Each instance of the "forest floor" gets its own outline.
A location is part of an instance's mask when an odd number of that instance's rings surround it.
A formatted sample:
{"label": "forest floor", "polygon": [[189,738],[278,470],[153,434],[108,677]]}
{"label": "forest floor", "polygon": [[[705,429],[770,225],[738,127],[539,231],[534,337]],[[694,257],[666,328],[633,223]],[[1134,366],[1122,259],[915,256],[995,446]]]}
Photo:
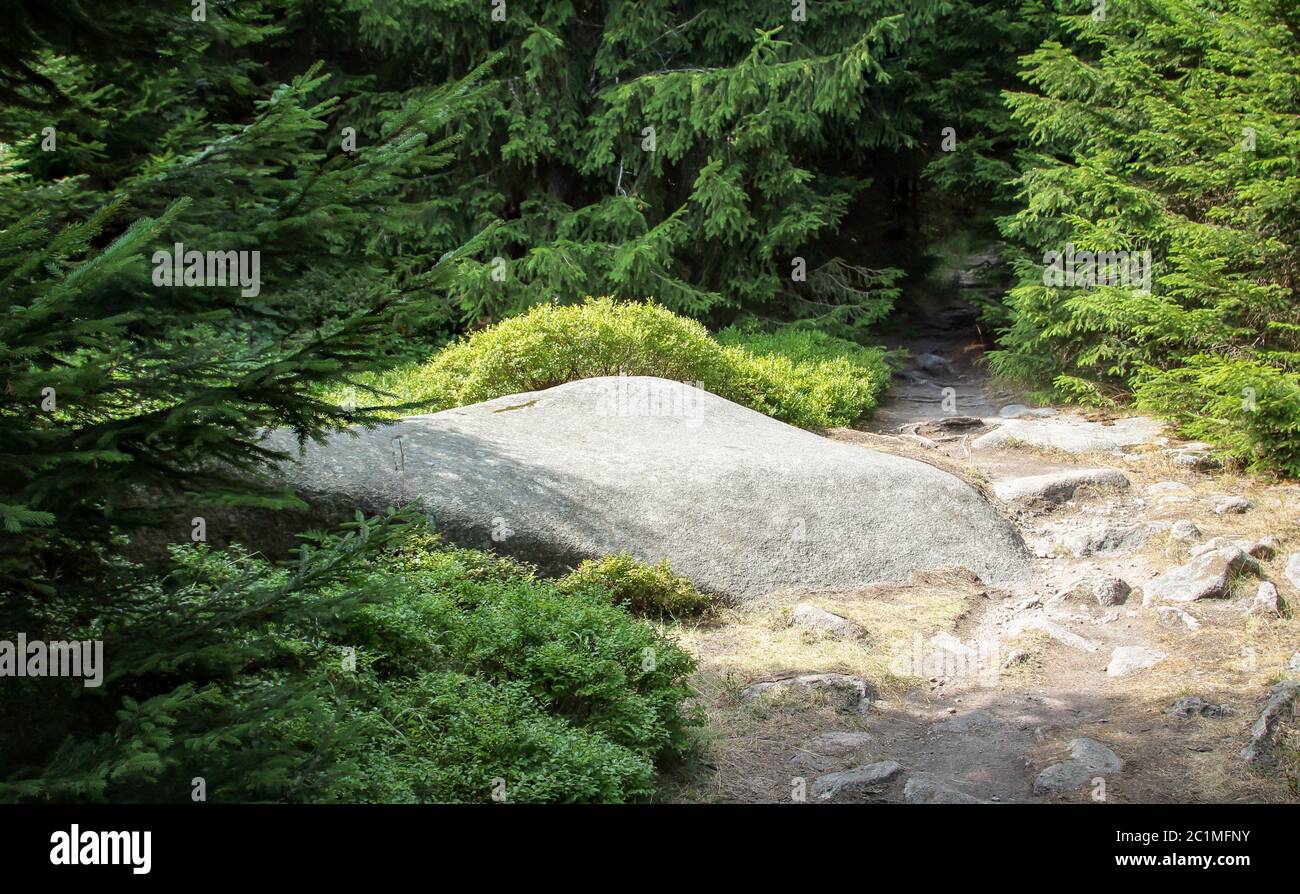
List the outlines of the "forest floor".
{"label": "forest floor", "polygon": [[[709,719],[695,762],[667,778],[663,797],[678,801],[769,802],[809,801],[1182,802],[1283,802],[1300,800],[1300,730],[1285,725],[1269,760],[1257,766],[1239,757],[1272,684],[1300,676],[1300,612],[1300,590],[1284,571],[1288,554],[1300,551],[1300,490],[1297,485],[1206,468],[1199,453],[1148,420],[1115,419],[1058,407],[1043,416],[1021,415],[1016,424],[1058,433],[1068,448],[1011,438],[999,446],[971,447],[980,435],[1010,423],[998,413],[1019,397],[988,378],[982,344],[954,305],[901,346],[942,361],[913,359],[866,430],[829,430],[832,439],[903,455],[948,469],[990,495],[1025,477],[1079,470],[1118,470],[1128,486],[1083,485],[1064,500],[1001,501],[1037,559],[1040,574],[1022,584],[997,589],[958,569],[916,575],[908,584],[780,594],[677,630],[701,664],[695,682]],[[1192,552],[1218,536],[1258,544],[1258,568],[1235,579],[1225,597],[1164,602],[1148,593],[1155,577],[1194,558]],[[749,697],[744,688],[756,682],[827,672],[861,678],[869,695],[865,701],[839,687],[791,686],[784,695]],[[791,606],[807,603],[857,624],[858,636],[792,624]],[[1124,602],[1096,599],[1093,583],[1117,577],[1133,588]],[[1079,450],[1079,439],[1100,432],[1133,433],[1122,446]],[[1112,652],[1132,647],[1154,664],[1120,675]],[[1262,580],[1273,581],[1281,598],[1277,612],[1251,608]],[[1170,525],[1189,521],[1200,534],[1179,540]],[[1217,511],[1233,497],[1247,500],[1245,511]],[[1182,712],[1170,713],[1175,700],[1200,697]]]}

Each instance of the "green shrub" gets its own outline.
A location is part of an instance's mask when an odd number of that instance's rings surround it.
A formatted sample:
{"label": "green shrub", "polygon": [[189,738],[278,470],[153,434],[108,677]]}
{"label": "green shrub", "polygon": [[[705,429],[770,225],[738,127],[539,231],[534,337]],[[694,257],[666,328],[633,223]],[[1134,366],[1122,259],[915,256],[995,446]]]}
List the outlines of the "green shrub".
{"label": "green shrub", "polygon": [[[8,686],[0,696],[0,799],[11,801],[188,801],[193,777],[203,776],[210,801],[379,802],[485,802],[501,791],[511,801],[626,801],[653,794],[658,763],[682,755],[700,718],[687,682],[694,661],[658,628],[629,616],[615,593],[568,593],[518,563],[471,551],[447,549],[420,523],[404,516],[366,522],[365,536],[325,537],[297,563],[278,567],[233,548],[176,547],[172,572],[140,583],[94,628],[75,638],[102,638],[112,660],[102,689],[83,689],[79,680],[39,679],[28,690]],[[17,732],[34,716],[42,717],[39,743]]]}
{"label": "green shrub", "polygon": [[[619,375],[643,375],[694,383],[711,392],[787,422],[807,427],[849,425],[868,414],[890,377],[881,351],[800,329],[767,336],[729,331],[723,344],[698,323],[650,302],[620,302],[600,297],[578,305],[540,305],[450,345],[426,363],[407,366],[384,375],[363,379],[361,384],[396,397],[404,410],[435,411],[469,404],[509,394],[538,390],[585,378]],[[334,399],[348,396],[334,391]]]}
{"label": "green shrub", "polygon": [[583,561],[576,570],[558,581],[559,590],[568,593],[594,591],[612,597],[617,604],[625,604],[635,613],[656,617],[677,617],[700,612],[709,605],[710,599],[698,591],[690,581],[672,571],[667,560],[651,565],[641,562],[625,552],[598,560]]}
{"label": "green shrub", "polygon": [[817,426],[851,425],[875,409],[878,397],[889,382],[890,370],[885,361],[885,352],[878,348],[867,347],[814,330],[786,326],[774,332],[749,331],[732,328],[722,330],[717,337],[722,345],[739,347],[752,356],[752,366],[765,372],[766,381],[781,383],[798,397]]}
{"label": "green shrub", "polygon": [[1170,370],[1150,369],[1139,377],[1133,389],[1140,405],[1176,421],[1185,435],[1215,443],[1223,453],[1250,467],[1281,469],[1292,475],[1300,474],[1300,374],[1287,372],[1262,361],[1211,355],[1184,357],[1180,367]]}

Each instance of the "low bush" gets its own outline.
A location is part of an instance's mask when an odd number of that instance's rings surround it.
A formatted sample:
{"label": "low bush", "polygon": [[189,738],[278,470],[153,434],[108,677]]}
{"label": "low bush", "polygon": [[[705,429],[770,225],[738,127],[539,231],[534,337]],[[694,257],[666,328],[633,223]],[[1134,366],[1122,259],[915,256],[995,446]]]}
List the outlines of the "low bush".
{"label": "low bush", "polygon": [[[748,364],[768,386],[767,392],[783,395],[786,405],[795,405],[817,427],[847,426],[870,415],[877,405],[877,399],[888,383],[891,373],[884,350],[864,346],[814,330],[795,327],[786,327],[770,332],[729,328],[718,333],[718,342],[744,350],[752,358]],[[779,404],[768,414],[783,418]]]}
{"label": "low bush", "polygon": [[[806,427],[849,425],[870,413],[890,376],[881,351],[814,332],[788,329],[771,335],[728,330],[719,341],[700,324],[650,302],[620,302],[600,297],[578,305],[541,305],[449,345],[428,361],[360,380],[362,387],[396,398],[399,412],[430,412],[474,403],[509,394],[538,390],[585,378],[620,375],[643,375],[693,383],[711,392],[787,422]],[[330,392],[334,400],[357,399],[355,388],[350,396],[343,389]]]}
{"label": "low bush", "polygon": [[[658,763],[683,754],[700,715],[689,703],[693,660],[659,629],[627,614],[615,593],[571,592],[536,578],[528,567],[480,553],[447,548],[415,519],[397,516],[365,523],[364,532],[322,538],[297,564],[274,566],[236,550],[176,547],[172,573],[139,585],[99,623],[76,638],[103,638],[110,671],[100,689],[83,689],[79,680],[43,679],[24,691],[8,686],[0,703],[0,799],[15,801],[189,801],[195,777],[202,777],[210,801],[378,802],[581,801],[618,802],[653,794]],[[18,720],[40,713],[44,741],[24,742]]]}
{"label": "low bush", "polygon": [[593,592],[611,597],[619,604],[626,604],[634,613],[655,617],[679,617],[700,612],[709,605],[710,599],[699,591],[689,580],[673,572],[667,560],[651,565],[640,561],[625,552],[598,560],[583,561],[576,570],[558,581],[558,588],[565,593]]}

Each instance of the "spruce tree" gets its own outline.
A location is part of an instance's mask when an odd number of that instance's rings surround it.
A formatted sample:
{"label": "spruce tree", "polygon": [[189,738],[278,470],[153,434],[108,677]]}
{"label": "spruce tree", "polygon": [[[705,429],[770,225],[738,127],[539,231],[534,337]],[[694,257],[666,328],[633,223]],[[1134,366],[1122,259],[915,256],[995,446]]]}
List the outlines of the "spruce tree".
{"label": "spruce tree", "polygon": [[[1016,118],[1030,130],[1036,146],[1019,181],[1025,207],[1004,221],[1004,231],[1020,245],[1021,284],[1008,297],[1012,321],[993,363],[1002,373],[1049,385],[1050,395],[1101,404],[1136,396],[1140,404],[1172,417],[1186,434],[1212,441],[1241,463],[1300,473],[1300,316],[1295,272],[1300,265],[1300,135],[1293,126],[1300,108],[1300,19],[1293,4],[1271,0],[1127,0],[1106,3],[1104,18],[1083,14],[1066,19],[1069,42],[1048,41],[1025,60],[1025,78],[1037,91],[1008,94]],[[1044,256],[1072,245],[1080,252],[1151,251],[1151,285],[1098,284],[1063,289],[1043,278]]]}
{"label": "spruce tree", "polygon": [[[79,39],[57,47],[58,31],[28,64],[56,86],[30,79],[6,127],[55,116],[54,145],[47,154],[36,131],[0,151],[0,209],[8,223],[0,235],[0,346],[6,383],[0,395],[0,505],[7,534],[0,549],[0,585],[14,592],[53,594],[65,586],[83,589],[113,532],[170,517],[170,509],[198,519],[215,506],[296,504],[288,491],[253,484],[251,474],[278,456],[258,444],[266,428],[289,426],[305,438],[372,418],[364,406],[334,406],[318,397],[321,385],[391,364],[412,348],[392,333],[424,330],[446,316],[446,288],[460,251],[435,256],[403,246],[392,234],[428,210],[428,201],[412,196],[409,185],[447,163],[458,109],[473,99],[478,70],[456,85],[414,91],[351,151],[346,147],[325,77],[313,67],[250,103],[247,117],[222,125],[182,107],[194,87],[166,66],[147,85],[126,91],[171,116],[152,152],[129,138],[135,111],[118,118],[116,105],[107,114],[125,142],[102,152],[76,131],[78,116],[90,110],[85,93],[61,97],[60,72],[78,71],[69,84],[95,98],[118,78],[112,63],[74,54]],[[256,285],[166,285],[164,257],[178,245],[207,257],[214,251],[259,267]],[[62,165],[79,163],[85,149],[92,173],[63,177]],[[199,41],[189,51],[203,59],[211,46]],[[73,161],[46,161],[67,146]],[[183,33],[188,10],[171,10]],[[179,69],[194,76],[202,66],[193,60]],[[165,539],[188,540],[190,532],[178,529]],[[144,16],[146,35],[158,23]],[[29,31],[44,24],[32,15]]]}

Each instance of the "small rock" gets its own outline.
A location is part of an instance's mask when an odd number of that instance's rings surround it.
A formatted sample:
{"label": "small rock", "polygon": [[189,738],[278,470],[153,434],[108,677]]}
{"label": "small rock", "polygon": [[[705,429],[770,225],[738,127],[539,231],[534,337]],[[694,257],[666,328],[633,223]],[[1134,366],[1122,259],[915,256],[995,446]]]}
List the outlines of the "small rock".
{"label": "small rock", "polygon": [[1008,669],[1028,661],[1030,656],[1028,652],[1021,650],[1013,650],[1006,655],[1001,665],[1002,669]]}
{"label": "small rock", "polygon": [[1153,534],[1169,528],[1169,522],[1150,522],[1140,524],[1121,526],[1107,526],[1097,529],[1070,532],[1061,538],[1061,542],[1076,556],[1083,557],[1105,552],[1121,553],[1136,550],[1145,544]]}
{"label": "small rock", "polygon": [[914,776],[909,778],[904,788],[904,802],[914,804],[974,804],[991,803],[960,791],[946,784],[925,776]]}
{"label": "small rock", "polygon": [[973,416],[957,415],[929,419],[919,423],[913,423],[903,427],[905,432],[931,439],[952,439],[967,434],[976,429],[982,429],[987,427],[983,419]]}
{"label": "small rock", "polygon": [[1191,488],[1187,485],[1179,482],[1171,481],[1164,481],[1150,484],[1146,489],[1146,493],[1151,496],[1156,496],[1174,493],[1179,494],[1191,493]]}
{"label": "small rock", "polygon": [[1244,513],[1250,509],[1253,505],[1250,501],[1240,497],[1229,497],[1217,503],[1214,509],[1215,513],[1220,515],[1227,514],[1239,514]]}
{"label": "small rock", "polygon": [[1195,471],[1208,471],[1222,467],[1221,460],[1210,454],[1200,452],[1181,450],[1166,451],[1174,464],[1180,467]]}
{"label": "small rock", "polygon": [[926,449],[937,449],[939,445],[936,441],[918,434],[910,433],[904,433],[898,436],[901,439],[909,442]]}
{"label": "small rock", "polygon": [[820,735],[811,740],[791,758],[791,763],[803,768],[814,770],[820,773],[830,770],[837,764],[842,762],[846,756],[856,754],[872,742],[873,738],[870,734],[862,732],[828,732]]}
{"label": "small rock", "polygon": [[1093,585],[1092,590],[1093,596],[1098,604],[1102,606],[1114,606],[1123,604],[1131,592],[1131,587],[1122,579],[1115,577],[1104,577],[1097,580]]}
{"label": "small rock", "polygon": [[1266,702],[1258,718],[1251,728],[1251,741],[1240,753],[1241,758],[1253,764],[1261,765],[1271,761],[1275,741],[1282,725],[1295,715],[1295,701],[1300,695],[1300,680],[1286,680],[1276,684],[1270,688]]}
{"label": "small rock", "polygon": [[950,362],[944,358],[932,353],[925,353],[914,356],[913,362],[917,368],[933,375],[945,374],[952,375],[954,372]]}
{"label": "small rock", "polygon": [[1300,671],[1300,651],[1296,651],[1292,656],[1288,665],[1288,669],[1292,671]]}
{"label": "small rock", "polygon": [[1170,621],[1181,622],[1188,630],[1193,631],[1199,630],[1201,626],[1200,622],[1187,612],[1179,608],[1171,606],[1159,606],[1157,610],[1157,616],[1161,623],[1166,623]]}
{"label": "small rock", "polygon": [[1293,586],[1300,589],[1300,552],[1289,554],[1284,571],[1284,575]]}
{"label": "small rock", "polygon": [[1063,503],[1074,497],[1077,490],[1085,486],[1112,489],[1127,489],[1130,481],[1122,472],[1112,469],[1085,469],[1058,472],[1041,475],[1029,476],[993,482],[994,493],[1001,499],[1008,501],[1018,501],[1052,503]]}
{"label": "small rock", "polygon": [[1095,740],[1086,738],[1076,738],[1070,742],[1071,760],[1049,766],[1040,773],[1033,783],[1033,792],[1040,794],[1073,790],[1089,783],[1096,775],[1121,772],[1124,762],[1107,746]]}
{"label": "small rock", "polygon": [[752,684],[741,691],[741,699],[747,701],[764,695],[784,693],[797,689],[808,690],[823,690],[828,689],[842,691],[850,698],[846,706],[863,713],[868,710],[873,700],[873,693],[865,680],[860,677],[834,673],[808,674],[772,681],[765,681]]}
{"label": "small rock", "polygon": [[1195,717],[1220,717],[1232,713],[1231,708],[1226,705],[1208,703],[1198,696],[1187,696],[1177,700],[1167,709],[1165,713],[1188,719]]}
{"label": "small rock", "polygon": [[1219,549],[1236,548],[1241,550],[1253,558],[1266,560],[1272,558],[1273,554],[1277,547],[1277,542],[1275,538],[1267,537],[1257,541],[1226,536],[1214,537],[1205,543],[1191,549],[1189,555],[1194,558]]}
{"label": "small rock", "polygon": [[1173,524],[1170,530],[1170,537],[1175,540],[1182,542],[1193,542],[1200,539],[1202,535],[1201,531],[1192,521],[1184,519],[1178,521]]}
{"label": "small rock", "polygon": [[1116,677],[1127,676],[1154,666],[1167,657],[1166,653],[1140,646],[1123,646],[1113,649],[1106,671],[1109,676]]}
{"label": "small rock", "polygon": [[899,764],[891,760],[887,760],[844,771],[824,775],[817,778],[813,785],[813,795],[817,800],[826,801],[845,795],[858,795],[863,794],[890,781],[899,775],[902,769]]}
{"label": "small rock", "polygon": [[835,639],[848,640],[860,640],[865,638],[866,631],[853,621],[808,603],[800,603],[794,607],[791,618],[793,625],[825,633]]}
{"label": "small rock", "polygon": [[1276,587],[1272,582],[1264,581],[1259,584],[1257,592],[1246,610],[1252,615],[1277,616],[1280,612],[1279,594]]}
{"label": "small rock", "polygon": [[1198,556],[1187,563],[1164,572],[1146,587],[1146,592],[1153,597],[1168,601],[1185,602],[1208,598],[1222,598],[1228,594],[1231,583],[1235,576],[1243,571],[1249,571],[1258,574],[1260,569],[1258,563],[1239,547],[1225,547]]}

